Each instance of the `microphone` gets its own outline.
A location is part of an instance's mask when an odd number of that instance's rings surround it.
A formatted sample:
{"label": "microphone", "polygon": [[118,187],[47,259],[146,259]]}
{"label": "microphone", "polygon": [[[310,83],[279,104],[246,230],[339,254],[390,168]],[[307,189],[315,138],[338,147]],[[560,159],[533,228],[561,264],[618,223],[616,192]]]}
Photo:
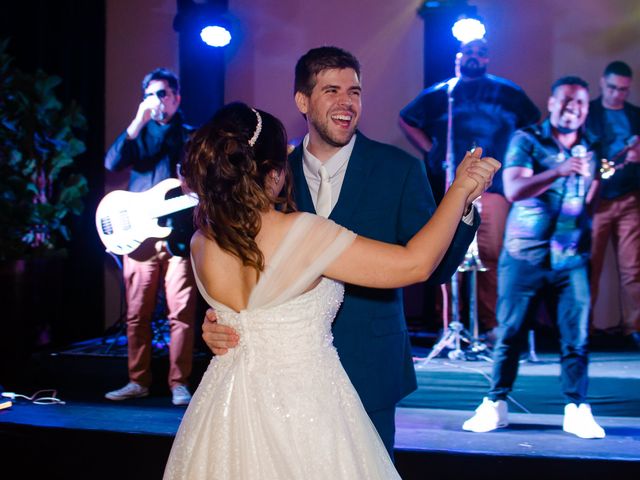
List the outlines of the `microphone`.
{"label": "microphone", "polygon": [[[587,148],[583,145],[579,144],[572,147],[570,153],[572,157],[579,158],[587,158],[588,154]],[[576,195],[579,197],[584,197],[585,193],[584,176],[580,175],[574,173],[573,175],[576,180]]]}

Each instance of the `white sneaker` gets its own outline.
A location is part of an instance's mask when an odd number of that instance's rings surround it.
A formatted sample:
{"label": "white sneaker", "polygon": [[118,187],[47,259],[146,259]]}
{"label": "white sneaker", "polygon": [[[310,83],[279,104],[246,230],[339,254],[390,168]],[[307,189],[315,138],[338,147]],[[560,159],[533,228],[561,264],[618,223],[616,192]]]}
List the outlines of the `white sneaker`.
{"label": "white sneaker", "polygon": [[593,418],[590,405],[583,403],[578,406],[574,403],[570,403],[565,406],[564,412],[563,431],[574,434],[579,437],[584,439],[605,438],[606,435],[604,430]]}
{"label": "white sneaker", "polygon": [[179,406],[184,405],[188,405],[192,397],[189,391],[185,385],[179,385],[172,388],[172,403]]}
{"label": "white sneaker", "polygon": [[106,393],[104,397],[110,400],[119,401],[128,399],[145,397],[149,395],[149,390],[148,388],[134,382],[130,382],[122,388]]}
{"label": "white sneaker", "polygon": [[480,405],[476,410],[475,416],[464,422],[462,429],[468,431],[479,433],[489,432],[499,428],[503,428],[508,426],[508,407],[506,401],[502,400],[492,401],[489,398],[485,397]]}

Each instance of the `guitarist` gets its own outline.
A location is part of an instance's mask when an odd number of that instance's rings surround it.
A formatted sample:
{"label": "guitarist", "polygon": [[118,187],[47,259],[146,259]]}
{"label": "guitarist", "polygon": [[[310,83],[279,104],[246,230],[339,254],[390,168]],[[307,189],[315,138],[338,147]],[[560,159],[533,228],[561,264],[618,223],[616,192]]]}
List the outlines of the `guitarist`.
{"label": "guitarist", "polygon": [[[187,405],[191,398],[187,385],[191,373],[194,336],[194,319],[196,304],[196,293],[188,249],[192,228],[191,209],[166,221],[180,234],[179,242],[172,243],[166,240],[148,239],[133,252],[123,257],[123,274],[126,288],[128,357],[129,383],[120,389],[108,392],[104,397],[116,401],[148,396],[151,383],[152,321],[159,286],[164,284],[170,327],[170,362],[168,382],[172,393],[172,402],[176,405]],[[146,75],[142,82],[142,99],[134,118],[126,129],[115,141],[106,154],[105,166],[108,170],[115,171],[130,167],[129,192],[143,192],[169,177],[177,177],[184,146],[193,128],[184,124],[179,108],[181,100],[177,75],[166,69],[158,68]],[[178,190],[173,196],[181,194]]]}
{"label": "guitarist", "polygon": [[602,178],[599,202],[595,212],[592,230],[591,280],[592,304],[595,304],[607,243],[612,240],[616,256],[621,287],[624,317],[623,322],[623,334],[629,337],[631,344],[640,349],[640,159],[640,145],[632,139],[640,134],[640,108],[627,102],[632,82],[632,71],[628,64],[616,60],[606,67],[600,81],[601,96],[591,102],[586,127],[602,141],[605,157],[616,162],[614,173],[610,178]]}

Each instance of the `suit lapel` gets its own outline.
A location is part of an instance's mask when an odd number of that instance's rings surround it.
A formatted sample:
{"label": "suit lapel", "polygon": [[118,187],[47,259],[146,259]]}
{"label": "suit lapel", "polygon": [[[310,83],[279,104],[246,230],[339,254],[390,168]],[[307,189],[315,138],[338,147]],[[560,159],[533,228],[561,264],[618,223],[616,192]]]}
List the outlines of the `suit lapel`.
{"label": "suit lapel", "polygon": [[297,209],[305,212],[316,213],[313,202],[303,170],[302,161],[302,143],[289,155],[289,163],[292,171],[293,179],[294,198],[295,198]]}
{"label": "suit lapel", "polygon": [[640,109],[635,109],[636,111],[634,113],[634,107],[626,101],[624,104],[624,110],[627,118],[630,124],[631,130],[632,135],[640,130],[640,116],[636,113],[640,113]]}
{"label": "suit lapel", "polygon": [[360,203],[361,196],[371,171],[373,163],[369,157],[369,140],[358,131],[355,144],[351,155],[349,161],[338,201],[331,213],[329,218],[333,220],[338,224],[346,226],[350,225],[350,220]]}
{"label": "suit lapel", "polygon": [[598,97],[590,106],[590,114],[593,110],[591,129],[599,136],[604,132],[604,128],[603,124],[605,112],[601,104],[601,97]]}

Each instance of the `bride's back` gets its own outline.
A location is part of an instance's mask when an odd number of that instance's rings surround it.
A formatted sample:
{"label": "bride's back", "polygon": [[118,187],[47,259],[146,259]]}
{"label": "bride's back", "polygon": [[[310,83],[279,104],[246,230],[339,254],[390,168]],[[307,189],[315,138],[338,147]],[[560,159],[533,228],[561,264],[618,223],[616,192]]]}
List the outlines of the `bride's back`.
{"label": "bride's back", "polygon": [[[239,258],[231,253],[222,249],[214,240],[206,237],[199,229],[194,235],[191,242],[191,253],[196,273],[207,293],[219,302],[236,311],[241,311],[247,307],[249,298],[259,279],[256,269],[251,266],[245,266]],[[274,211],[270,211],[262,216],[262,223],[260,231],[256,237],[256,244],[264,256],[265,265],[269,265],[271,259],[288,232],[294,220],[300,213],[285,214]]]}

